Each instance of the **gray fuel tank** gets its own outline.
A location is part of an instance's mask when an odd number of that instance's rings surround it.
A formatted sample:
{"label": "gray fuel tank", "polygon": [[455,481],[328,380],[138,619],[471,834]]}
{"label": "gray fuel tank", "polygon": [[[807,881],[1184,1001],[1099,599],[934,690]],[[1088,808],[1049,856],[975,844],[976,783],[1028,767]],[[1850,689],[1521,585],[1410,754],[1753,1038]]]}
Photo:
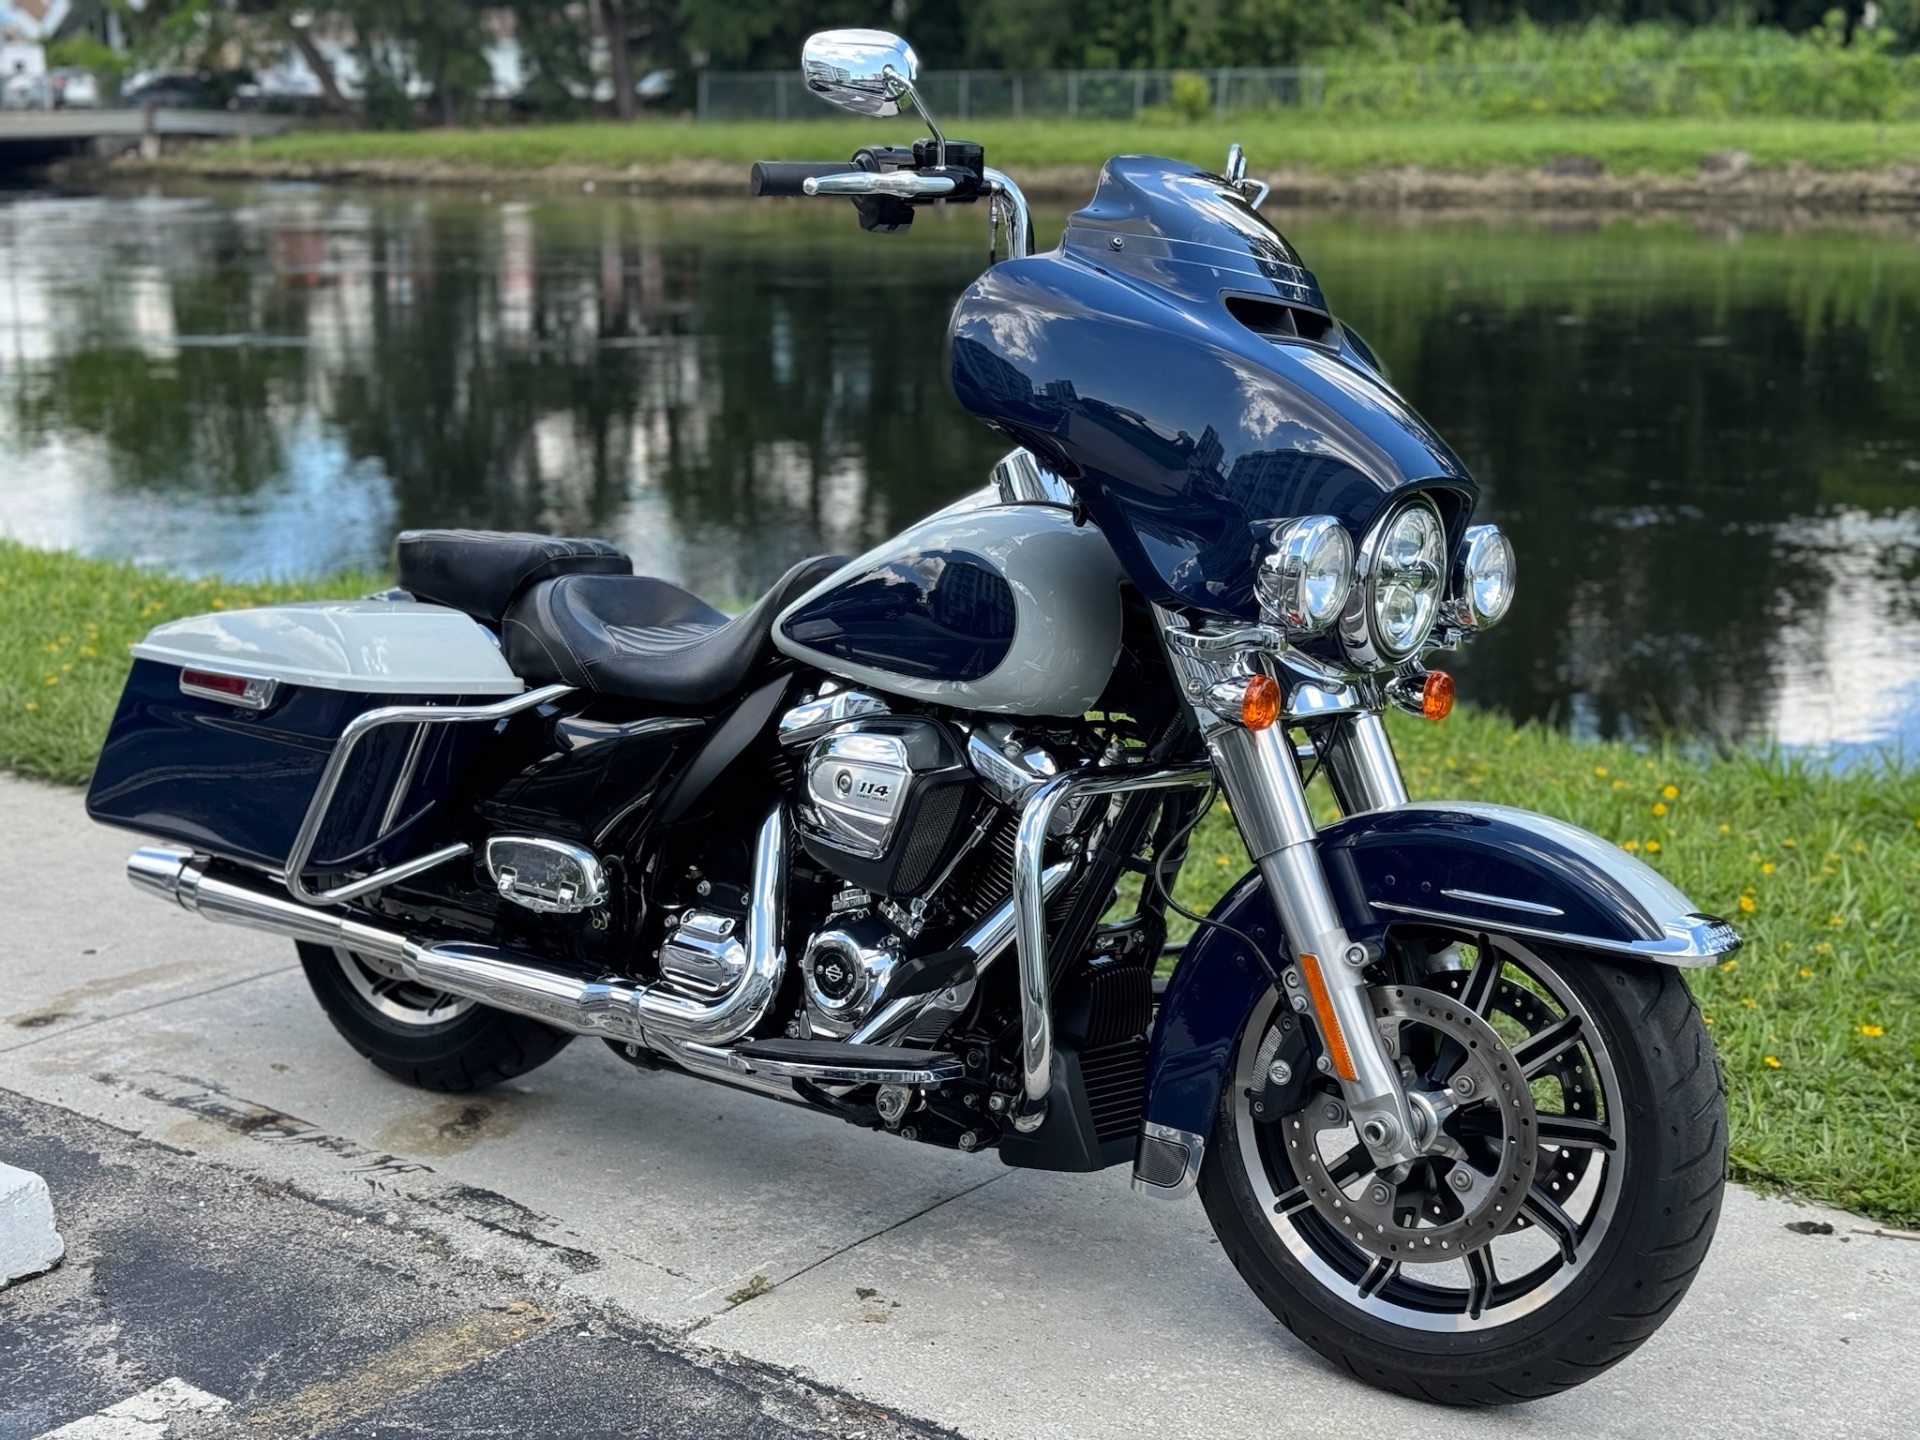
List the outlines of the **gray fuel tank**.
{"label": "gray fuel tank", "polygon": [[1055,505],[1025,503],[949,507],[850,563],[792,604],[776,619],[773,639],[780,650],[797,659],[870,688],[976,710],[1026,715],[1078,715],[1094,705],[1113,671],[1122,637],[1121,567],[1103,535]]}

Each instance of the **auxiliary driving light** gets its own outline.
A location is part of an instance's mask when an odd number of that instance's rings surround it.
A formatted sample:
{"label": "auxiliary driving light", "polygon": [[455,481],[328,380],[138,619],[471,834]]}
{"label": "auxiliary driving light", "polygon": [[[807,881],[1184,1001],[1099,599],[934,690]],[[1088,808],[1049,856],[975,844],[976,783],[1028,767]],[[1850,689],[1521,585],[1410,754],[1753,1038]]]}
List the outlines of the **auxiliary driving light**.
{"label": "auxiliary driving light", "polygon": [[1354,581],[1353,541],[1333,516],[1315,515],[1289,521],[1274,528],[1271,548],[1260,565],[1256,585],[1267,619],[1293,635],[1307,635],[1323,633],[1338,616]]}
{"label": "auxiliary driving light", "polygon": [[1514,593],[1515,555],[1511,542],[1495,525],[1487,524],[1469,527],[1464,535],[1463,557],[1454,584],[1453,622],[1465,628],[1482,629],[1498,623],[1509,610]]}

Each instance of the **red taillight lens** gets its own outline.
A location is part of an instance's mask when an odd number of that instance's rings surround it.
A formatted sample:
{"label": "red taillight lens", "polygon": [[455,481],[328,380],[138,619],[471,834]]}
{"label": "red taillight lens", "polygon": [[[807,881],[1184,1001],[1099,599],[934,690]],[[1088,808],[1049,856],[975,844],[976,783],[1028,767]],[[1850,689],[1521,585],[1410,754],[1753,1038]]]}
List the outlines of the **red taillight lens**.
{"label": "red taillight lens", "polygon": [[241,698],[247,697],[250,682],[248,678],[195,669],[184,669],[181,673],[181,685],[205,692],[211,692]]}

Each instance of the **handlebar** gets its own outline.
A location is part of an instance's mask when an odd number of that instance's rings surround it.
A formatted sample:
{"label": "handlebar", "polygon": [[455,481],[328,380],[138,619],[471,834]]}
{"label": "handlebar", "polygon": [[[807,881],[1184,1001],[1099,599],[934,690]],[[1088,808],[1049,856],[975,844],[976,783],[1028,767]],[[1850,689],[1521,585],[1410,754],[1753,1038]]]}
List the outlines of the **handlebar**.
{"label": "handlebar", "polygon": [[942,175],[927,176],[903,171],[875,173],[861,170],[831,175],[810,177],[802,183],[804,194],[836,196],[886,195],[904,199],[928,199],[951,196],[957,186],[952,176]]}
{"label": "handlebar", "polygon": [[752,164],[750,179],[750,193],[756,197],[801,197],[808,193],[802,188],[807,180],[844,174],[850,169],[848,162],[757,161]]}

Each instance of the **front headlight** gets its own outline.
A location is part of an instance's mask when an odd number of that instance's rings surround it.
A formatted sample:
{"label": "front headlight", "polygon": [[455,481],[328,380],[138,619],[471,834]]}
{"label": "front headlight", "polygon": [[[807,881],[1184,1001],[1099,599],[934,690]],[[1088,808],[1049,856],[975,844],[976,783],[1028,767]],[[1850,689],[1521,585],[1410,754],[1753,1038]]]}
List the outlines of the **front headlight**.
{"label": "front headlight", "polygon": [[1362,549],[1360,581],[1341,616],[1341,640],[1350,658],[1363,665],[1397,664],[1415,654],[1425,642],[1439,614],[1446,578],[1444,526],[1431,500],[1417,496],[1387,514],[1371,531]]}
{"label": "front headlight", "polygon": [[1495,525],[1472,526],[1465,532],[1463,554],[1454,591],[1454,620],[1464,628],[1481,629],[1495,625],[1507,613],[1513,599],[1516,562],[1512,543]]}
{"label": "front headlight", "polygon": [[1327,629],[1339,615],[1354,581],[1353,545],[1345,529],[1332,516],[1318,515],[1297,519],[1275,528],[1271,548],[1263,560],[1256,581],[1264,615],[1272,623],[1295,635],[1319,634]]}

